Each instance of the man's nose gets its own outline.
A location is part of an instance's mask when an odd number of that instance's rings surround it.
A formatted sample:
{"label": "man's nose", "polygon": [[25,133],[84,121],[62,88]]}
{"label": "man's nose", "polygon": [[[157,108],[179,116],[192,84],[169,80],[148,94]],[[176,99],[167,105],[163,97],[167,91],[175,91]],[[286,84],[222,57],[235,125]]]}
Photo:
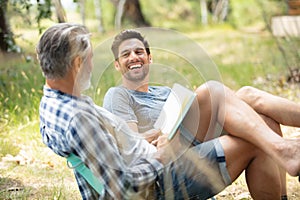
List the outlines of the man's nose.
{"label": "man's nose", "polygon": [[133,60],[138,58],[138,55],[133,51],[131,51],[129,56],[130,60]]}

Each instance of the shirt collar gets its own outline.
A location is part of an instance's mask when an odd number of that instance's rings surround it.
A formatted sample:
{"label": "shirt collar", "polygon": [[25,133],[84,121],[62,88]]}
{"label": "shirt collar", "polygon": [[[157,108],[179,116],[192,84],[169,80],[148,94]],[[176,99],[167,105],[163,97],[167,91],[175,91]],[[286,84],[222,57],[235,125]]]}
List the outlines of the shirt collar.
{"label": "shirt collar", "polygon": [[44,85],[43,91],[44,95],[45,96],[49,98],[58,98],[68,100],[77,100],[86,101],[90,103],[93,102],[91,98],[85,95],[81,95],[81,97],[74,96],[63,92],[62,91],[53,89],[48,87],[49,86]]}

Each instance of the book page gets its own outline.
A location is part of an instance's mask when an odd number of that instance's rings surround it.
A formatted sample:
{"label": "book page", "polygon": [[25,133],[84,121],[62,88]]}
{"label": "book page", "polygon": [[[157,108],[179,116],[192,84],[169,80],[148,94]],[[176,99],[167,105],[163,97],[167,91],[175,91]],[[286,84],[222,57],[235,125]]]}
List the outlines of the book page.
{"label": "book page", "polygon": [[174,85],[170,94],[168,97],[156,122],[153,127],[161,130],[163,134],[169,134],[169,139],[171,139],[174,135],[175,134],[177,129],[182,121],[184,117],[191,105],[196,95],[195,93],[188,89],[178,84],[174,84]]}

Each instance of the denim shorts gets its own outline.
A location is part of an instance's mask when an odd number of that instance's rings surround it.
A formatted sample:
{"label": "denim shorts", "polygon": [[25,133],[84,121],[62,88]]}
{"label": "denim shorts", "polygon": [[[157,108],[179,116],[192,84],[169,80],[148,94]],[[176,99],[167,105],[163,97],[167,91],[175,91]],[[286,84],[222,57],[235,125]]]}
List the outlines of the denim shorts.
{"label": "denim shorts", "polygon": [[221,191],[227,186],[231,184],[232,182],[227,169],[224,151],[221,144],[217,138],[209,141],[201,143],[194,142],[194,143],[177,161],[166,167],[156,182],[156,199],[207,199],[214,196]]}

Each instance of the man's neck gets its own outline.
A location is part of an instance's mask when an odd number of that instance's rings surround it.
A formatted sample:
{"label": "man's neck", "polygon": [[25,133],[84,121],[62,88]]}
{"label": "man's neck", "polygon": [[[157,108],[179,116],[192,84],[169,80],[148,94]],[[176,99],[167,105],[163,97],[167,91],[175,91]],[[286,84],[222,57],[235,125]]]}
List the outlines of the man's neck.
{"label": "man's neck", "polygon": [[79,91],[75,89],[74,85],[71,81],[69,82],[65,80],[60,79],[58,80],[54,80],[46,79],[46,86],[52,89],[61,91],[62,92],[70,95],[79,97],[80,96],[80,92]]}
{"label": "man's neck", "polygon": [[149,86],[148,81],[138,82],[124,81],[123,79],[122,85],[126,88],[128,89],[137,91],[142,92],[148,92]]}

